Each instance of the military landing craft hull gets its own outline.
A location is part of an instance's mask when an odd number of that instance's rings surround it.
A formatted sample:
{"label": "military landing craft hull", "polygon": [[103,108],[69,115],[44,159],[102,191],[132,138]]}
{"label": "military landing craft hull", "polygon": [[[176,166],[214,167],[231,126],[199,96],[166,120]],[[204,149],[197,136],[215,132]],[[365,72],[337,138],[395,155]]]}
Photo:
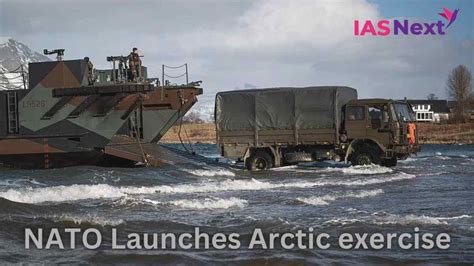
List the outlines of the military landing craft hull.
{"label": "military landing craft hull", "polygon": [[[197,96],[202,94],[202,89],[194,85],[171,86],[154,86],[145,77],[143,82],[116,82],[108,80],[91,85],[86,60],[69,60],[52,62],[30,63],[29,70],[29,90],[19,90],[0,91],[0,166],[23,168],[49,168],[84,165],[131,166],[138,162],[148,163],[150,156],[143,151],[143,145],[155,145],[161,138],[197,101]],[[117,146],[114,140],[127,138],[128,144],[140,149],[140,158],[125,156],[119,153],[108,152],[111,146]]]}

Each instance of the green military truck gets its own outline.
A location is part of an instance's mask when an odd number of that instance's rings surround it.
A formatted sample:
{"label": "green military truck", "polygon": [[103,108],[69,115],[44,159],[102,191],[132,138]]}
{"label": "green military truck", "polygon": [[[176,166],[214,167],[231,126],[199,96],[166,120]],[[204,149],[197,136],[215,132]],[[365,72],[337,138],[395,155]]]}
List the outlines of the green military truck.
{"label": "green military truck", "polygon": [[398,160],[403,160],[420,150],[412,110],[406,102],[384,99],[357,99],[357,91],[349,87],[327,86],[325,87],[279,88],[244,90],[221,92],[216,95],[215,108],[215,120],[218,145],[222,156],[238,161],[243,161],[249,170],[258,170],[310,161],[332,160],[349,162],[353,165],[378,164],[386,166],[395,166]]}

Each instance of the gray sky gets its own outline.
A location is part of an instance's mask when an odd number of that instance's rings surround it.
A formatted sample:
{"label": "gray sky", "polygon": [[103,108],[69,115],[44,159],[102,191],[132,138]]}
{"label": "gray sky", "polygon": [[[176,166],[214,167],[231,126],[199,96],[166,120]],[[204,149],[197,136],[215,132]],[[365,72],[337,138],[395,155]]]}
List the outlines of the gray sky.
{"label": "gray sky", "polygon": [[[161,64],[178,65],[188,62],[191,80],[202,80],[205,94],[201,101],[211,107],[215,92],[244,87],[245,82],[259,87],[280,86],[345,85],[357,88],[360,97],[425,98],[428,93],[435,92],[441,99],[446,97],[445,89],[446,79],[451,69],[460,64],[466,64],[471,70],[474,66],[473,9],[471,4],[461,10],[460,19],[453,24],[446,36],[353,37],[353,20],[391,18],[392,14],[382,14],[383,6],[372,1],[286,0],[225,0],[179,1],[163,0],[154,1],[24,0],[0,0],[0,36],[9,36],[40,52],[45,48],[66,48],[66,59],[81,58],[87,55],[92,59],[96,67],[110,67],[104,57],[111,55],[127,55],[132,47],[138,47],[144,56],[144,64],[149,67],[149,75],[161,76]],[[437,13],[429,17],[412,18],[423,22],[438,20]],[[456,27],[469,31],[461,37],[455,34]],[[408,6],[397,6],[397,10],[414,9],[406,2],[401,2]]]}

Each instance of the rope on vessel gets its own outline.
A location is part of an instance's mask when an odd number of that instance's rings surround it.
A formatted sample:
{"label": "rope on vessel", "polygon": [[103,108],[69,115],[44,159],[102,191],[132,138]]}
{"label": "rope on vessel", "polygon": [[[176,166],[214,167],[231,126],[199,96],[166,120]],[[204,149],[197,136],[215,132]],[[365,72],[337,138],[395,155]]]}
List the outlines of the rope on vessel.
{"label": "rope on vessel", "polygon": [[132,127],[134,131],[136,138],[138,144],[140,149],[143,161],[143,162],[147,167],[150,165],[147,159],[147,156],[143,149],[140,139],[139,130],[138,131],[138,126],[135,122],[133,118],[130,119],[130,120],[132,124]]}
{"label": "rope on vessel", "polygon": [[[183,126],[183,122],[184,114],[180,119],[180,123],[178,133],[178,137],[182,146],[186,152],[196,155],[196,153],[191,143],[186,130],[184,127],[184,131],[188,142],[188,146],[191,147],[188,149],[184,143],[181,136],[181,131]],[[181,108],[184,106],[181,106],[178,110],[178,117],[179,117],[181,113]]]}
{"label": "rope on vessel", "polygon": [[183,64],[179,66],[173,66],[163,65],[164,67],[174,69],[181,68],[185,66],[186,64],[187,63]]}
{"label": "rope on vessel", "polygon": [[165,77],[172,78],[179,78],[184,76],[188,73],[183,73],[183,74],[176,76],[172,76],[165,74],[164,75]]}

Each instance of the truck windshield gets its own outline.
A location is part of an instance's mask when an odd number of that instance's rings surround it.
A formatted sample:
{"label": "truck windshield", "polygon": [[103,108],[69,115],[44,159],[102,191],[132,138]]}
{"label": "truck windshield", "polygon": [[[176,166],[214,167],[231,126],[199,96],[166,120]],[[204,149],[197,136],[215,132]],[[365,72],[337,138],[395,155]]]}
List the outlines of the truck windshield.
{"label": "truck windshield", "polygon": [[410,122],[415,121],[415,119],[412,112],[407,104],[403,103],[394,103],[393,105],[396,113],[397,115],[398,121],[403,121]]}

